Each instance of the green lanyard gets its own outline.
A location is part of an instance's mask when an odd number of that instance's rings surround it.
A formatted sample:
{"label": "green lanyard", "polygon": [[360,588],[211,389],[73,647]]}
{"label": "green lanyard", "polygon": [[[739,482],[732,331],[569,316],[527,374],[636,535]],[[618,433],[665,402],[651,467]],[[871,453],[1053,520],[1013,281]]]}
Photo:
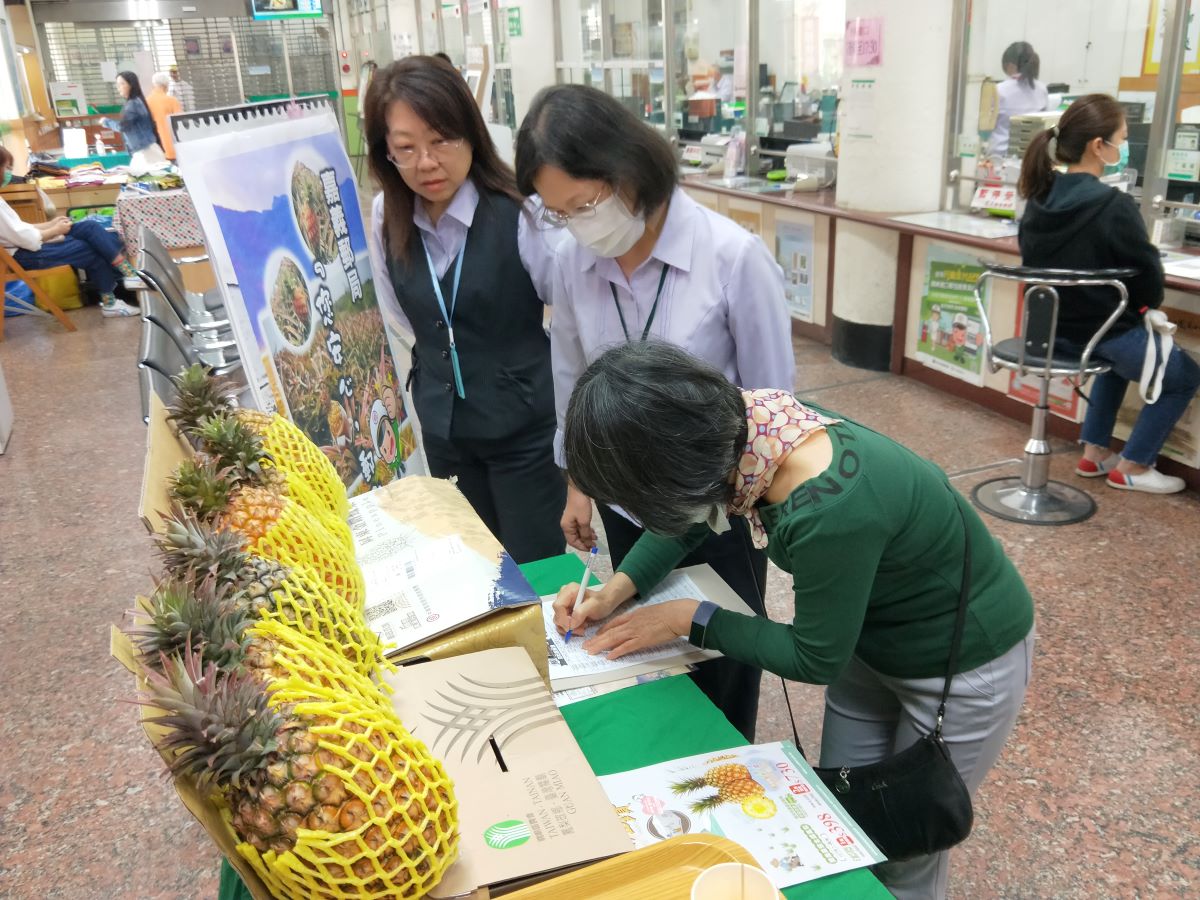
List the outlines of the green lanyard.
{"label": "green lanyard", "polygon": [[[645,341],[649,334],[662,294],[669,267],[664,262],[654,302],[641,335],[641,341]],[[610,288],[615,306],[617,310],[621,326],[627,342],[631,340],[624,316],[618,298],[616,286],[610,282]]]}

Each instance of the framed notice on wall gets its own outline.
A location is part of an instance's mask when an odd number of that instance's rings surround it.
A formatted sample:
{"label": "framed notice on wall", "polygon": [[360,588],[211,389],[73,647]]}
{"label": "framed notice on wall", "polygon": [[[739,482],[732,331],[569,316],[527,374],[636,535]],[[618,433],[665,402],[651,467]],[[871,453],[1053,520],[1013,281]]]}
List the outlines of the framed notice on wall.
{"label": "framed notice on wall", "polygon": [[916,350],[918,360],[927,366],[978,386],[984,383],[983,371],[984,341],[982,323],[974,296],[975,283],[984,270],[975,257],[938,244],[930,244],[919,318]]}
{"label": "framed notice on wall", "polygon": [[814,322],[813,292],[814,227],[811,223],[789,221],[777,217],[775,225],[775,257],[783,272],[785,295],[789,311],[793,318],[809,323]]}
{"label": "framed notice on wall", "polygon": [[[1165,10],[1163,0],[1150,0],[1145,40],[1142,71],[1142,75],[1156,75],[1160,70],[1163,48],[1165,37]],[[1194,8],[1189,12],[1183,66],[1183,74],[1200,74],[1200,16],[1196,16]]]}

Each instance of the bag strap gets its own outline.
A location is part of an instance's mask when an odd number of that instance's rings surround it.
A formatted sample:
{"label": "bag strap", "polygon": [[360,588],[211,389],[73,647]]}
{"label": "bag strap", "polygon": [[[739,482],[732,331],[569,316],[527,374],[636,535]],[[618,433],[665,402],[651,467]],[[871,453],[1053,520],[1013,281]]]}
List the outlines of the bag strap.
{"label": "bag strap", "polygon": [[937,714],[934,736],[940,740],[944,716],[953,676],[956,672],[969,599],[971,559],[971,544],[968,526],[959,498],[951,485],[945,484],[950,493],[963,525],[964,540],[963,567],[958,604],[952,641],[949,653],[944,687]]}
{"label": "bag strap", "polygon": [[[953,488],[946,484],[963,525],[964,539],[964,564],[952,641],[948,658],[946,676],[933,734],[937,740],[941,738],[942,726],[952,678],[956,671],[967,609],[969,602],[971,558],[971,542],[967,523],[959,498]],[[781,675],[780,680],[793,734],[794,742],[802,757],[808,759],[799,738],[786,681]]]}

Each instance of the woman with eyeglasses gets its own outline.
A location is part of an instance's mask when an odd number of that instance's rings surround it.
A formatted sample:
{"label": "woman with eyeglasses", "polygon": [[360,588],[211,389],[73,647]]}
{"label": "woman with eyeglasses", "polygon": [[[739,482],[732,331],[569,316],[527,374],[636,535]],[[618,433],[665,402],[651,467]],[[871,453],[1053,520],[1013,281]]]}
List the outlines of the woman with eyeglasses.
{"label": "woman with eyeglasses", "polygon": [[[678,164],[674,151],[658,133],[609,95],[582,85],[559,85],[538,93],[518,133],[516,158],[517,180],[522,193],[540,196],[543,228],[563,230],[558,248],[551,338],[557,418],[561,430],[572,389],[587,367],[611,345],[653,338],[675,344],[716,367],[735,385],[792,391],[796,374],[781,270],[761,239],[691,199],[678,185]],[[757,612],[765,615],[763,597],[767,565],[765,553],[755,548],[744,522],[736,519],[727,532],[712,535],[680,564],[707,563]],[[749,741],[754,739],[760,669],[725,659],[702,664],[692,677]],[[584,551],[595,543],[591,499],[570,483],[561,528],[570,545]],[[614,567],[617,571],[644,529],[618,508],[600,503],[599,512]],[[559,433],[558,462],[563,465]]]}
{"label": "woman with eyeglasses", "polygon": [[549,341],[543,326],[544,306],[538,290],[549,278],[551,251],[522,204],[512,170],[501,161],[465,81],[451,65],[432,57],[416,56],[398,61],[375,73],[364,99],[365,132],[371,171],[382,190],[374,200],[371,245],[372,268],[381,305],[412,340],[411,388],[430,472],[437,477],[453,477],[477,513],[517,563],[560,554],[564,545],[558,523],[565,499],[565,480],[553,457],[555,422]]}

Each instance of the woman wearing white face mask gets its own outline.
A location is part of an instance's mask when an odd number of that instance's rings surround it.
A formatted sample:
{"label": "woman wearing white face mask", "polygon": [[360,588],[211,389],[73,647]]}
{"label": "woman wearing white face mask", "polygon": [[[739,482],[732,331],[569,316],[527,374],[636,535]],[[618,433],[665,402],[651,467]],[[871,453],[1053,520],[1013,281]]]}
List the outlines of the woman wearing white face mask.
{"label": "woman wearing white face mask", "polygon": [[[612,344],[654,338],[676,344],[717,367],[731,382],[753,388],[793,389],[796,374],[781,270],[761,240],[726,218],[699,205],[678,188],[678,164],[673,150],[659,134],[608,94],[577,84],[544,89],[535,99],[518,133],[516,167],[521,193],[539,195],[544,206],[543,227],[565,231],[556,256],[557,275],[551,333],[555,399],[560,435],[571,390],[588,365]],[[753,547],[745,522],[737,521],[705,542],[683,564],[709,563],[752,608],[762,613],[766,555]],[[702,666],[695,680],[748,739],[753,739],[760,671],[725,659]],[[570,545],[585,551],[595,544],[591,499],[571,486],[561,524]],[[618,566],[643,529],[617,510],[601,503],[599,510],[614,566]]]}

